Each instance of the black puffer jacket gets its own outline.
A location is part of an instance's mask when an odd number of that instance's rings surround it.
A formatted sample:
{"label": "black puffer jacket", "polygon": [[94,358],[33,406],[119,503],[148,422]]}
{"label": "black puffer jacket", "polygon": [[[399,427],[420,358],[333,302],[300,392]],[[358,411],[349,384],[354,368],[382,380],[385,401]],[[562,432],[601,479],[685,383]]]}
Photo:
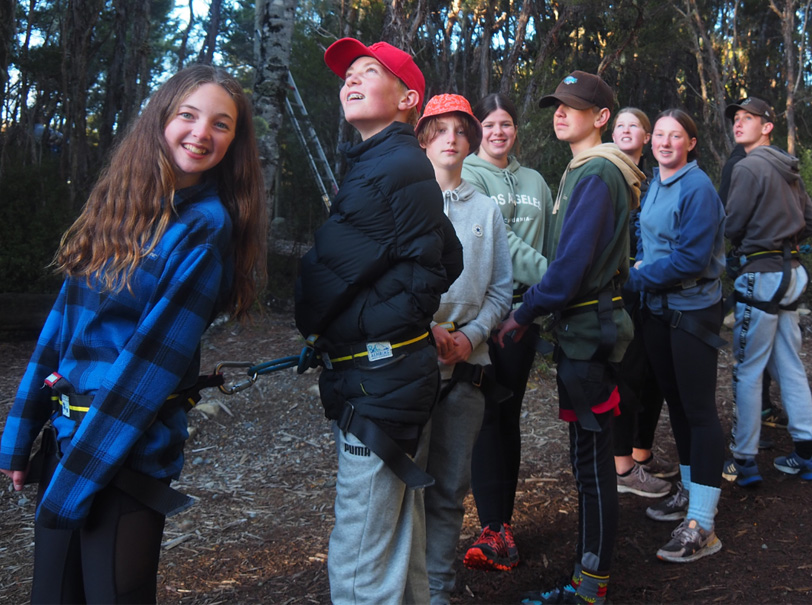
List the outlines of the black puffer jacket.
{"label": "black puffer jacket", "polygon": [[350,168],[333,203],[330,218],[315,234],[315,246],[303,257],[296,292],[296,323],[302,335],[320,334],[319,345],[328,351],[345,345],[380,340],[397,341],[398,337],[413,334],[417,329],[428,328],[442,295],[462,271],[462,249],[451,224],[443,213],[442,194],[435,179],[433,168],[418,144],[411,126],[396,122],[371,138],[346,150]]}
{"label": "black puffer jacket", "polygon": [[[439,305],[440,298],[462,271],[462,248],[453,227],[443,212],[442,195],[431,165],[418,144],[411,126],[396,122],[369,139],[345,151],[351,166],[333,203],[330,219],[315,233],[315,244],[302,260],[296,291],[296,324],[302,335],[319,334],[318,347],[331,354],[349,345],[380,341],[398,342],[430,329],[430,322]],[[350,401],[358,413],[380,422],[393,438],[409,437],[399,426],[425,424],[436,396],[439,380],[434,347],[409,354],[395,356],[387,366],[373,369],[353,368],[340,371],[323,371],[320,381],[322,401],[328,418],[337,418],[345,402]]]}

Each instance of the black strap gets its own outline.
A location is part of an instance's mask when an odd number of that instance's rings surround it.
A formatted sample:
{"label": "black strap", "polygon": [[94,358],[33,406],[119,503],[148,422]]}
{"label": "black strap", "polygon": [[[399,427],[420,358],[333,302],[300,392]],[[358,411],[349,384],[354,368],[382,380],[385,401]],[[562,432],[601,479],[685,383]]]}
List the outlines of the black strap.
{"label": "black strap", "polygon": [[[617,326],[613,319],[613,312],[615,307],[613,303],[613,292],[609,290],[604,290],[598,294],[598,316],[600,328],[600,339],[598,347],[592,358],[594,361],[607,361],[615,347],[617,340]],[[620,306],[623,307],[623,301],[621,296],[620,301]]]}
{"label": "black strap", "polygon": [[795,310],[798,306],[798,300],[788,305],[781,305],[780,302],[786,294],[791,280],[793,251],[789,241],[785,241],[783,248],[783,255],[782,276],[776,291],[769,301],[763,301],[752,298],[734,289],[734,290],[725,302],[725,310],[727,311],[734,306],[736,302],[740,302],[746,305],[751,306],[769,314],[775,315],[781,310]]}
{"label": "black strap", "polygon": [[[557,353],[557,375],[564,385],[579,422],[584,429],[594,432],[601,432],[601,427],[592,410],[592,402],[588,401],[582,387],[582,380],[589,378],[600,380],[605,377],[605,369],[601,363],[590,361],[575,362],[559,351]],[[596,373],[600,371],[600,377]]]}
{"label": "black strap", "polygon": [[496,403],[501,403],[513,396],[513,391],[505,387],[497,382],[491,365],[484,366],[465,362],[460,362],[455,365],[451,378],[440,392],[438,402],[444,400],[454,387],[460,382],[472,384],[475,388],[480,388],[486,398]]}
{"label": "black strap", "polygon": [[[183,511],[194,504],[194,500],[170,487],[169,483],[122,466],[117,472],[110,484],[142,504],[168,517]],[[26,479],[26,484],[39,483],[42,479],[44,469],[49,465],[55,465],[61,457],[54,427],[49,427],[43,430],[40,448],[29,461],[29,467]]]}
{"label": "black strap", "polygon": [[168,517],[172,516],[189,508],[194,504],[194,499],[172,488],[169,484],[148,475],[134,471],[125,467],[121,467],[111,482],[111,485],[117,488],[142,504]]}
{"label": "black strap", "polygon": [[656,314],[652,315],[659,318],[669,324],[672,329],[680,329],[694,336],[706,344],[714,348],[721,348],[729,344],[723,338],[711,330],[705,327],[702,323],[692,316],[684,314],[682,311],[668,308],[662,309],[662,314]]}
{"label": "black strap", "polygon": [[337,421],[338,428],[343,431],[351,433],[373,452],[411,489],[434,486],[435,480],[419,467],[397,444],[390,436],[373,421],[357,413],[353,405],[346,402],[341,416]]}

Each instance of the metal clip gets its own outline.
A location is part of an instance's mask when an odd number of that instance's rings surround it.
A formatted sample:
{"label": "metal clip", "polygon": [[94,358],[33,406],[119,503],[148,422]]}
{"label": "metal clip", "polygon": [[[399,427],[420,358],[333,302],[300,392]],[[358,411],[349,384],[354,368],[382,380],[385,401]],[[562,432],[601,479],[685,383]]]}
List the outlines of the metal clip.
{"label": "metal clip", "polygon": [[[255,372],[246,379],[231,386],[221,385],[218,387],[223,394],[231,395],[244,390],[252,386],[256,381],[259,373]],[[243,362],[225,361],[218,364],[215,369],[215,374],[221,374],[222,368],[252,368],[254,364],[250,362]]]}

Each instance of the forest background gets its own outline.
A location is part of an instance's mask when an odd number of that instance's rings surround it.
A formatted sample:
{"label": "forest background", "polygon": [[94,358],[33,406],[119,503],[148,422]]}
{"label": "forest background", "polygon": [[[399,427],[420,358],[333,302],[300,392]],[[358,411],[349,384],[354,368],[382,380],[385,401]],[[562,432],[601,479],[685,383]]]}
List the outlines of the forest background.
{"label": "forest background", "polygon": [[574,68],[600,74],[616,91],[618,106],[639,106],[653,119],[664,108],[683,107],[699,124],[700,164],[718,184],[721,167],[734,145],[731,129],[723,114],[725,105],[750,94],[769,99],[779,116],[772,142],[799,156],[806,182],[812,185],[812,50],[808,41],[812,0],[457,0],[187,0],[0,0],[0,293],[52,293],[58,281],[47,267],[65,228],[74,220],[119,133],[123,133],[153,89],[179,68],[198,61],[224,66],[252,93],[272,224],[269,233],[269,301],[289,301],[298,257],[326,215],[324,198],[285,107],[286,98],[295,104],[287,74],[292,74],[310,119],[299,124],[314,129],[338,183],[344,169],[338,146],[358,135],[342,120],[337,94],[341,82],[323,64],[323,49],[340,37],[353,36],[369,44],[383,39],[412,52],[427,78],[426,96],[453,91],[474,102],[489,92],[500,91],[512,96],[520,111],[518,156],[523,164],[539,170],[554,191],[569,158],[569,150],[554,138],[551,111],[538,109],[537,101]]}

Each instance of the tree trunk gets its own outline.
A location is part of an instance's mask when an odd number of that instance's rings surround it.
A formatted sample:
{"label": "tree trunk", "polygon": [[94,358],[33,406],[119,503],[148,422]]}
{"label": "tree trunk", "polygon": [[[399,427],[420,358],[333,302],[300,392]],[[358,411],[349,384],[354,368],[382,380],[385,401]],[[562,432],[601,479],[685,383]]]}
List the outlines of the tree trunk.
{"label": "tree trunk", "polygon": [[9,79],[8,70],[10,63],[11,51],[15,33],[15,27],[16,21],[15,16],[16,4],[16,0],[0,0],[0,107],[4,105],[6,85]]}
{"label": "tree trunk", "polygon": [[69,0],[64,18],[61,35],[62,47],[62,86],[66,124],[66,139],[69,143],[67,158],[68,165],[70,201],[75,204],[77,194],[86,192],[89,182],[89,160],[90,150],[87,138],[87,94],[89,86],[88,74],[92,71],[88,67],[91,57],[91,44],[93,30],[103,6],[104,0]]}
{"label": "tree trunk", "polygon": [[198,58],[199,63],[211,65],[213,60],[213,55],[215,51],[217,38],[220,26],[221,14],[222,0],[211,0],[207,30],[207,34],[203,46],[200,51]]}
{"label": "tree trunk", "polygon": [[255,81],[254,88],[254,108],[256,119],[267,124],[266,134],[258,140],[260,156],[263,168],[266,191],[266,201],[269,218],[273,218],[275,174],[278,168],[279,154],[277,135],[281,127],[284,113],[284,103],[288,88],[287,79],[294,19],[298,0],[256,0],[255,23],[256,34],[254,42]]}
{"label": "tree trunk", "polygon": [[519,57],[524,46],[527,24],[530,17],[532,2],[528,0],[525,0],[522,5],[521,12],[517,22],[517,26],[513,46],[505,62],[503,72],[503,76],[500,83],[499,92],[503,94],[508,94],[513,88],[516,77],[516,69]]}
{"label": "tree trunk", "polygon": [[[795,16],[798,5],[797,0],[784,0],[783,6],[779,7],[774,0],[770,0],[770,8],[781,20],[782,35],[784,50],[784,62],[786,73],[786,110],[787,132],[787,151],[792,155],[796,155],[796,145],[797,129],[795,117],[795,93],[799,84],[796,80],[796,48],[794,39],[795,29]],[[810,2],[807,2],[804,11],[804,31],[801,36],[800,56],[804,56],[805,50],[803,43]]]}

